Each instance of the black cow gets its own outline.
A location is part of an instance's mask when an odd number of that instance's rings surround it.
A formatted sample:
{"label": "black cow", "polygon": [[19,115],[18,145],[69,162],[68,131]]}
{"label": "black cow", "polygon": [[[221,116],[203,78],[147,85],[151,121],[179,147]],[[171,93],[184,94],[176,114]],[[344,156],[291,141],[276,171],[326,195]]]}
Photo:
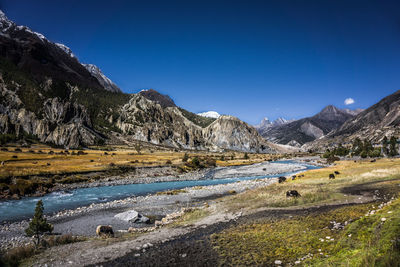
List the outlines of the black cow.
{"label": "black cow", "polygon": [[282,176],[278,178],[279,183],[282,183],[286,181],[286,177]]}
{"label": "black cow", "polygon": [[335,179],[335,175],[333,174],[329,174],[329,179]]}
{"label": "black cow", "polygon": [[338,171],[334,171],[335,176],[336,175],[339,175],[341,173]]}
{"label": "black cow", "polygon": [[293,197],[298,198],[296,197],[301,197],[300,193],[296,190],[290,190],[286,192],[286,197]]}
{"label": "black cow", "polygon": [[296,179],[296,175],[293,175],[292,178],[292,180],[295,180]]}

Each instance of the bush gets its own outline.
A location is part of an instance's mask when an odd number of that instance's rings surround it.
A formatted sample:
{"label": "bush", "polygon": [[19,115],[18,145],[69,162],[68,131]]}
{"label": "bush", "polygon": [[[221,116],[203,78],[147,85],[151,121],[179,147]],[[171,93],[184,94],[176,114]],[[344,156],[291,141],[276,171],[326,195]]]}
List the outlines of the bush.
{"label": "bush", "polygon": [[17,179],[15,185],[10,185],[9,188],[11,193],[14,194],[23,195],[35,193],[37,188],[38,188],[38,183],[32,181],[21,179]]}
{"label": "bush", "polygon": [[0,266],[19,266],[21,261],[34,255],[35,253],[35,247],[32,245],[25,245],[27,246],[17,247],[13,248],[6,252],[3,257],[2,257],[0,262]]}
{"label": "bush", "polygon": [[182,159],[182,162],[187,162],[189,158],[188,154],[186,153],[185,153]]}
{"label": "bush", "polygon": [[166,164],[170,164],[168,165],[172,164],[171,160],[167,160],[166,163]]}
{"label": "bush", "polygon": [[194,157],[191,161],[192,165],[195,167],[199,168],[200,166],[200,159],[199,161],[198,157]]}
{"label": "bush", "polygon": [[381,152],[380,149],[374,149],[374,150],[369,152],[368,155],[370,157],[375,157],[373,158],[379,157],[381,156]]}
{"label": "bush", "polygon": [[247,151],[244,155],[244,159],[249,159],[249,158]]}

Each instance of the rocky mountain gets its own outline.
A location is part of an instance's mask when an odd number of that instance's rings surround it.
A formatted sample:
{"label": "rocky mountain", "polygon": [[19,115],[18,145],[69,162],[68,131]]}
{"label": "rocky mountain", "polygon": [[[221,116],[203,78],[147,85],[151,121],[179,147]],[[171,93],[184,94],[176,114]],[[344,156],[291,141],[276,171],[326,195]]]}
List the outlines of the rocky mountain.
{"label": "rocky mountain", "polygon": [[213,118],[216,119],[220,117],[221,116],[218,112],[214,111],[210,111],[206,112],[198,113],[196,114],[203,117]]}
{"label": "rocky mountain", "polygon": [[202,117],[176,106],[172,99],[153,90],[143,91],[137,94],[124,94],[96,67],[92,65],[82,65],[68,47],[48,41],[43,35],[36,33],[24,26],[18,26],[12,22],[1,11],[0,16],[0,134],[11,134],[22,140],[28,136],[42,142],[73,148],[107,142],[123,142],[127,140],[138,140],[175,148],[250,151],[271,152],[275,151],[252,127],[236,118],[224,116],[218,119]]}
{"label": "rocky mountain", "polygon": [[390,138],[393,135],[399,137],[400,135],[400,90],[384,98],[377,103],[348,120],[340,127],[323,138],[309,144],[308,146],[316,148],[321,147],[325,147],[330,144],[334,144],[352,142],[355,138],[366,139],[379,143],[386,136]]}
{"label": "rocky mountain", "polygon": [[294,120],[287,120],[281,117],[280,117],[273,121],[271,121],[266,117],[261,120],[260,124],[254,126],[261,135],[268,131],[272,128],[277,127],[291,122]]}
{"label": "rocky mountain", "polygon": [[[120,88],[115,84],[107,77],[103,74],[101,70],[95,65],[91,64],[82,64],[89,72],[92,76],[96,78],[102,87],[106,90],[112,92],[121,92]],[[72,51],[70,53],[73,57]]]}
{"label": "rocky mountain", "polygon": [[176,107],[175,103],[174,102],[168,95],[164,95],[160,93],[153,89],[149,89],[147,90],[142,90],[138,93],[141,95],[150,100],[159,104],[164,108],[169,107]]}
{"label": "rocky mountain", "polygon": [[269,152],[273,151],[268,143],[260,136],[255,128],[240,120],[232,116],[225,116],[220,116],[220,117],[203,130],[204,136],[210,143],[217,147],[227,149],[247,151],[256,152]]}
{"label": "rocky mountain", "polygon": [[331,105],[329,105],[316,115],[315,116],[298,120],[288,123],[268,128],[261,132],[261,135],[271,142],[288,145],[296,146],[300,146],[308,142],[318,139],[343,125],[344,122],[354,117],[351,112],[339,109]]}

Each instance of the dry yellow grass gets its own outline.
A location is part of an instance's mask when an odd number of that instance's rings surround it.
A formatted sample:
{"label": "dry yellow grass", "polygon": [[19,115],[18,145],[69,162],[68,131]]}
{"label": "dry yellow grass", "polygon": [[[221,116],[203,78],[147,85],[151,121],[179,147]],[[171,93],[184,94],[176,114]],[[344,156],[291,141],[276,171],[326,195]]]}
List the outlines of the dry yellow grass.
{"label": "dry yellow grass", "polygon": [[[185,152],[163,151],[143,151],[140,155],[133,148],[125,147],[119,147],[112,151],[96,150],[92,149],[84,150],[85,155],[57,154],[66,150],[63,149],[56,149],[43,145],[36,145],[29,148],[19,148],[23,152],[16,152],[14,147],[8,147],[8,151],[0,151],[0,162],[4,162],[0,167],[0,177],[11,176],[43,175],[48,174],[57,174],[87,172],[96,171],[104,171],[113,167],[124,166],[136,167],[151,166],[180,165]],[[272,156],[262,154],[251,154],[249,159],[245,160],[238,160],[239,157],[243,158],[243,153],[233,154],[235,159],[231,160],[231,153],[188,152],[189,159],[195,157],[211,157],[218,159],[224,156],[226,161],[217,161],[217,166],[229,166],[251,164],[267,160]],[[78,150],[70,150],[69,153],[78,152]],[[55,154],[48,154],[51,150]]]}
{"label": "dry yellow grass", "polygon": [[[334,166],[326,168],[311,170],[304,172],[304,176],[293,181],[289,179],[287,182],[280,184],[275,184],[265,187],[247,191],[241,194],[229,197],[230,199],[226,202],[227,207],[232,210],[237,210],[242,208],[253,209],[251,208],[270,207],[306,206],[316,203],[322,203],[338,201],[350,201],[355,198],[342,193],[341,189],[348,186],[370,182],[379,181],[384,181],[396,177],[400,177],[400,159],[380,159],[375,162],[365,161],[360,162],[348,161],[340,161]],[[300,198],[287,198],[285,193],[289,190],[296,190],[303,196]],[[329,175],[335,171],[341,172],[335,179],[329,179]]]}

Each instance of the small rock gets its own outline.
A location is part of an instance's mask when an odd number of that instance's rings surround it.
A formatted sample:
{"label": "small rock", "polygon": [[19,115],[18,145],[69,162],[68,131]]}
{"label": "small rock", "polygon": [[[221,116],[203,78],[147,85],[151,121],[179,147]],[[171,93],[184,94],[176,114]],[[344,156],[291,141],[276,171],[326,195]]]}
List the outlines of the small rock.
{"label": "small rock", "polygon": [[387,220],[386,218],[381,218],[382,223],[383,222]]}
{"label": "small rock", "polygon": [[297,265],[301,263],[302,262],[298,260],[294,262],[296,263],[295,264]]}
{"label": "small rock", "polygon": [[188,255],[186,254],[182,254],[181,257],[184,258]]}
{"label": "small rock", "polygon": [[140,255],[141,254],[137,253],[133,255],[136,257],[140,257]]}
{"label": "small rock", "polygon": [[274,264],[275,262],[275,265],[281,265],[282,263],[282,261],[280,260],[275,260]]}

